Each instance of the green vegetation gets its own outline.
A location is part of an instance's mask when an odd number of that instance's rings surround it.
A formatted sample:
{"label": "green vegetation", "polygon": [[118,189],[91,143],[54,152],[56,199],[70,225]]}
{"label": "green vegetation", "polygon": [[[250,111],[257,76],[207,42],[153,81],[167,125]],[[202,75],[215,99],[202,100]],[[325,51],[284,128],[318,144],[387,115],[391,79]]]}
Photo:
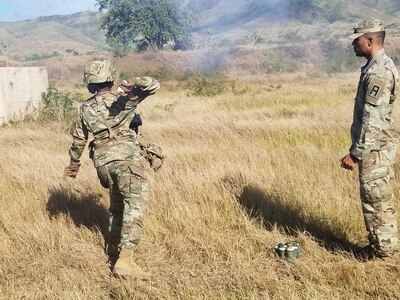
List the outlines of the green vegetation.
{"label": "green vegetation", "polygon": [[281,48],[269,49],[265,50],[264,53],[265,60],[262,64],[263,69],[265,73],[276,73],[293,72],[297,70],[298,68],[295,62],[286,54],[287,48],[279,47]]}
{"label": "green vegetation", "polygon": [[132,52],[133,52],[134,49],[133,48],[134,45],[123,43],[122,42],[118,40],[118,38],[111,37],[107,39],[107,42],[110,47],[114,57],[123,57],[127,55]]}
{"label": "green vegetation", "polygon": [[23,113],[14,115],[5,123],[0,126],[2,127],[19,126],[25,124],[36,124],[38,123],[43,125],[56,124],[60,125],[62,128],[67,127],[71,124],[75,117],[77,112],[77,106],[85,100],[85,97],[81,94],[76,92],[64,91],[59,90],[52,86],[50,86],[45,93],[42,94],[42,98],[38,108],[33,107],[31,103],[28,103]]}
{"label": "green vegetation", "polygon": [[79,52],[73,49],[66,49],[65,52],[72,55],[77,56],[79,55]]}
{"label": "green vegetation", "polygon": [[125,70],[121,71],[119,75],[120,79],[126,79],[137,76],[150,76],[163,82],[163,86],[172,89],[176,88],[189,90],[192,95],[197,96],[203,96],[212,97],[226,92],[230,92],[236,95],[240,95],[245,93],[249,90],[245,85],[238,80],[230,80],[220,72],[217,71],[213,72],[203,72],[191,70],[187,70],[184,72],[178,72],[166,67],[160,67],[153,70],[142,70],[144,71],[132,70],[127,71]]}
{"label": "green vegetation", "polygon": [[243,34],[242,37],[243,40],[246,45],[254,46],[261,43],[265,42],[265,40],[261,33],[260,34],[259,30],[250,30],[252,31],[248,31]]}
{"label": "green vegetation", "polygon": [[175,2],[171,0],[146,0],[134,2],[135,1],[113,0],[96,0],[99,6],[101,11],[106,11],[102,17],[101,26],[106,32],[106,36],[109,41],[115,39],[124,45],[134,42],[137,46],[139,50],[145,50],[151,48],[155,51],[161,51],[169,43],[173,43],[176,50],[188,50],[191,46],[191,41],[190,32],[192,25],[192,20],[188,11],[186,11]]}
{"label": "green vegetation", "polygon": [[46,93],[42,94],[42,102],[39,109],[38,114],[38,121],[44,123],[55,121],[69,124],[72,121],[76,114],[76,108],[74,107],[74,103],[82,103],[85,99],[83,95],[79,93],[66,91],[60,91],[53,87],[49,87]]}
{"label": "green vegetation", "polygon": [[354,53],[350,48],[350,46],[344,48],[341,44],[334,40],[328,40],[320,43],[321,44],[321,48],[325,50],[325,55],[324,64],[322,67],[323,71],[330,73],[344,72],[355,71],[360,64],[360,60]]}
{"label": "green vegetation", "polygon": [[53,51],[52,53],[47,53],[39,54],[35,53],[31,55],[26,56],[22,59],[25,61],[35,61],[48,59],[54,57],[56,57],[60,55],[57,51]]}
{"label": "green vegetation", "polygon": [[158,68],[151,70],[152,69],[146,70],[122,70],[119,75],[120,79],[126,79],[137,76],[149,76],[161,81],[168,81],[175,80],[179,77],[179,73],[172,70],[172,69],[165,67],[158,67]]}
{"label": "green vegetation", "polygon": [[190,87],[190,89],[193,95],[198,96],[207,96],[209,97],[218,95],[223,93],[225,89],[225,85],[216,77],[210,76],[206,76],[202,75],[196,78],[195,78]]}

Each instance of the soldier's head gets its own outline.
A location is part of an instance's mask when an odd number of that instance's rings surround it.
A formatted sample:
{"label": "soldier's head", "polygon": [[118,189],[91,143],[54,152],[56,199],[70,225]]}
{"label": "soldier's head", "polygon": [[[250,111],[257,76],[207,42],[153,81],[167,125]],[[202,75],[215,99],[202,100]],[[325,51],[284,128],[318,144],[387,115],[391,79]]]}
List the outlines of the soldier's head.
{"label": "soldier's head", "polygon": [[116,70],[112,62],[106,59],[97,59],[90,62],[85,66],[84,73],[84,81],[87,85],[89,92],[93,94],[103,89],[111,89],[116,76]]}
{"label": "soldier's head", "polygon": [[378,51],[383,48],[385,36],[385,32],[383,22],[379,20],[375,19],[376,20],[367,20],[360,23],[355,26],[353,34],[348,37],[353,40],[352,44],[355,52],[357,56],[365,57],[369,59]]}

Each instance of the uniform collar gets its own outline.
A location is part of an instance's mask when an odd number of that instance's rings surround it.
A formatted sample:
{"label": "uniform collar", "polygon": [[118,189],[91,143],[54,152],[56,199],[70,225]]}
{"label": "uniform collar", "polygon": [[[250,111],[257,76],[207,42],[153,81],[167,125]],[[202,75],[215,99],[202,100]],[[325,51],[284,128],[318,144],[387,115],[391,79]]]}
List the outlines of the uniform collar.
{"label": "uniform collar", "polygon": [[365,74],[370,68],[373,64],[377,62],[379,59],[385,55],[385,51],[383,47],[382,49],[378,51],[374,57],[365,65],[361,68],[361,72]]}
{"label": "uniform collar", "polygon": [[117,98],[115,94],[114,95],[111,91],[108,91],[104,92],[96,94],[96,99],[98,103],[104,102],[103,103],[109,108],[115,102],[116,98]]}

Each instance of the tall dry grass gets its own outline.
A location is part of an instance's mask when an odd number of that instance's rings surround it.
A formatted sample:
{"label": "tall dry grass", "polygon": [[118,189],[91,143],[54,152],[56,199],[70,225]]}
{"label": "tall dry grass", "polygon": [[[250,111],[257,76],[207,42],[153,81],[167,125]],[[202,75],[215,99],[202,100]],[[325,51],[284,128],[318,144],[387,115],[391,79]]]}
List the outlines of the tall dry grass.
{"label": "tall dry grass", "polygon": [[[46,126],[24,125],[0,130],[1,151],[0,162],[1,177],[0,224],[0,295],[6,299],[356,299],[399,299],[399,267],[395,260],[359,262],[352,254],[352,249],[367,243],[358,196],[357,174],[340,169],[338,160],[348,151],[349,133],[357,74],[334,76],[304,74],[257,78],[248,77],[237,79],[248,89],[242,93],[228,92],[212,97],[194,96],[188,91],[167,89],[143,102],[139,109],[144,119],[143,134],[163,146],[167,158],[162,170],[150,177],[151,195],[142,241],[135,257],[139,265],[153,276],[150,281],[120,280],[112,276],[103,249],[107,218],[108,194],[99,184],[93,167],[85,151],[81,171],[76,180],[63,180],[62,172],[69,159],[67,153],[70,141],[61,123]],[[301,240],[303,256],[292,263],[279,259],[272,250],[276,243],[294,240]],[[397,198],[399,184],[395,184]]]}

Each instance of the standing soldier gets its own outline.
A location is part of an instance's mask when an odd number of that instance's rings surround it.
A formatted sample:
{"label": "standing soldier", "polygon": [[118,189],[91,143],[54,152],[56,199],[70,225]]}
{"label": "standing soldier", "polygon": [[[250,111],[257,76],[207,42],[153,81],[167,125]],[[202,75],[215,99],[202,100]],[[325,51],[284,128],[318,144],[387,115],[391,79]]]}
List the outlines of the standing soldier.
{"label": "standing soldier", "polygon": [[391,127],[392,123],[391,115],[399,86],[399,77],[398,72],[392,60],[386,55],[383,47],[385,35],[383,23],[378,20],[360,22],[354,29],[354,33],[350,36],[356,55],[367,59],[366,65],[362,67],[355,102],[351,132],[352,143],[349,154],[342,158],[341,167],[352,171],[358,163],[359,173],[360,191],[362,206],[368,237],[370,244],[364,248],[362,254],[369,257],[383,257],[392,256],[399,248],[397,224],[397,218],[395,210],[392,182],[394,178],[394,165],[397,146],[397,136]]}
{"label": "standing soldier", "polygon": [[116,74],[115,66],[108,60],[94,60],[86,66],[84,72],[84,80],[89,91],[94,95],[81,105],[77,119],[71,130],[73,142],[69,152],[71,160],[65,171],[65,175],[70,177],[75,178],[79,170],[80,164],[80,158],[87,142],[89,133],[93,134],[94,138],[90,145],[90,155],[92,159],[102,186],[110,189],[110,235],[107,242],[108,246],[107,251],[110,257],[117,255],[118,259],[112,272],[120,276],[148,277],[132,260],[132,253],[138,245],[143,225],[143,217],[144,211],[147,206],[149,188],[144,173],[144,159],[139,143],[137,134],[132,126],[135,119],[135,109],[139,103],[159,89],[160,85],[155,79],[148,77],[135,77],[120,84],[125,95],[118,95],[111,92]]}

